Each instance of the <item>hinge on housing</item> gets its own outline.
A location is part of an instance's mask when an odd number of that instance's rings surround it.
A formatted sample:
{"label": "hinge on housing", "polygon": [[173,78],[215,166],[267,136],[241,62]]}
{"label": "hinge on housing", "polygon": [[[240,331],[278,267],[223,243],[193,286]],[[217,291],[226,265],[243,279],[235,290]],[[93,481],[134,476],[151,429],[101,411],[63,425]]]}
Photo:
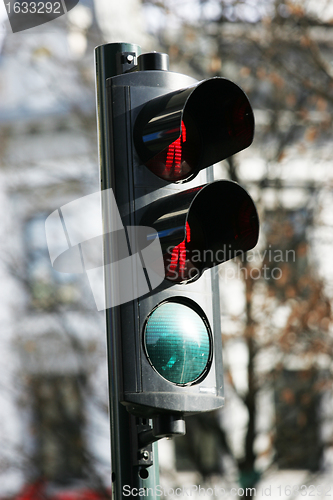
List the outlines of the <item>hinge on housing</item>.
{"label": "hinge on housing", "polygon": [[136,442],[133,447],[133,464],[140,466],[148,466],[153,465],[153,455],[152,444],[160,439],[166,437],[170,438],[176,436],[184,435],[186,431],[184,419],[182,415],[166,414],[160,414],[150,419],[138,417],[135,418],[136,431]]}
{"label": "hinge on housing", "polygon": [[153,465],[153,452],[152,443],[145,445],[141,445],[139,436],[143,433],[151,431],[151,421],[147,418],[133,417],[133,424],[135,428],[133,433],[133,437],[134,441],[132,444],[132,462],[134,466],[141,466],[148,467]]}
{"label": "hinge on housing", "polygon": [[118,52],[116,55],[116,67],[117,73],[118,75],[131,71],[137,64],[137,54],[134,52]]}

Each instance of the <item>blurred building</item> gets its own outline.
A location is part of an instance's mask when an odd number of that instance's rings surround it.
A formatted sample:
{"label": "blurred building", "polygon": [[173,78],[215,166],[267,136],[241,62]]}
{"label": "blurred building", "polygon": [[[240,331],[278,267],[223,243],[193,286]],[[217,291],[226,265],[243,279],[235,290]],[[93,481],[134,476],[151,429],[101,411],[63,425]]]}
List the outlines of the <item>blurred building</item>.
{"label": "blurred building", "polygon": [[110,466],[106,347],[104,315],[98,312],[85,275],[58,273],[52,269],[45,236],[45,219],[52,212],[66,203],[99,190],[99,176],[96,135],[93,52],[95,46],[103,41],[97,22],[93,3],[82,1],[71,13],[43,26],[14,34],[6,33],[1,54],[0,109],[1,144],[0,148],[1,260],[1,300],[0,304],[1,332],[0,411],[2,424],[0,432],[0,496],[17,493],[21,487],[43,478],[45,487],[88,488],[99,491],[110,487]]}

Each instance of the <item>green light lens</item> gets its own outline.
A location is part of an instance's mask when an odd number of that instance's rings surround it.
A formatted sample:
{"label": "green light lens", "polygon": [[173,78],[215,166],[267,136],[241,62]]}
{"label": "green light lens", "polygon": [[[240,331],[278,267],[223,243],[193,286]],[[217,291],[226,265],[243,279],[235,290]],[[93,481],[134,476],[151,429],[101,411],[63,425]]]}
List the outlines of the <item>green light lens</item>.
{"label": "green light lens", "polygon": [[209,332],[206,324],[200,315],[190,307],[184,304],[175,302],[164,302],[153,311],[146,323],[144,340],[146,352],[150,362],[157,372],[170,382],[182,385],[191,383],[197,380],[205,371],[210,357],[211,343]]}

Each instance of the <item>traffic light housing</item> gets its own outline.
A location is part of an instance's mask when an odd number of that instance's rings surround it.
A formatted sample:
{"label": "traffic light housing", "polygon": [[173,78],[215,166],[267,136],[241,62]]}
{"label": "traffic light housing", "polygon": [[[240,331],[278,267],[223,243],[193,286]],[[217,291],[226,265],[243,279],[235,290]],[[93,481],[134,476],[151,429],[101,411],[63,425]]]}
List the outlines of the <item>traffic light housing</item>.
{"label": "traffic light housing", "polygon": [[[249,146],[253,140],[254,128],[253,112],[245,94],[236,84],[223,78],[213,78],[199,83],[188,76],[169,72],[166,54],[150,53],[141,55],[124,53],[118,57],[118,74],[107,80],[107,138],[99,137],[109,145],[102,161],[102,189],[112,189],[127,233],[127,244],[134,254],[130,230],[141,225],[152,230],[146,232],[147,243],[157,232],[163,257],[164,279],[156,288],[145,273],[149,290],[145,295],[108,310],[109,335],[113,336],[113,355],[119,359],[116,385],[120,401],[132,414],[149,417],[165,413],[183,415],[217,409],[224,404],[222,352],[217,266],[233,257],[254,247],[258,239],[259,223],[255,206],[249,194],[236,183],[226,180],[213,181],[212,165]],[[106,286],[110,291],[121,278],[105,273]],[[133,282],[124,284],[132,287],[139,277],[133,275]],[[106,236],[106,255],[114,244],[108,244]],[[105,255],[109,262],[113,256]]]}

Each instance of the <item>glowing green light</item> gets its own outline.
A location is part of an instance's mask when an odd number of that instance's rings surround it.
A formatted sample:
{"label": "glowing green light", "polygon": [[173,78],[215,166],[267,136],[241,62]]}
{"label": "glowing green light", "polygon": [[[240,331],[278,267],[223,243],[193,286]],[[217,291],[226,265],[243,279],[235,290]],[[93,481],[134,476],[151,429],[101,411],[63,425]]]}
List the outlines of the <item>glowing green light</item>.
{"label": "glowing green light", "polygon": [[206,369],[210,357],[211,341],[207,326],[200,315],[190,307],[184,304],[175,302],[164,302],[153,311],[146,322],[144,341],[147,354],[150,362],[157,372],[170,382],[182,385],[191,383],[198,379]]}

